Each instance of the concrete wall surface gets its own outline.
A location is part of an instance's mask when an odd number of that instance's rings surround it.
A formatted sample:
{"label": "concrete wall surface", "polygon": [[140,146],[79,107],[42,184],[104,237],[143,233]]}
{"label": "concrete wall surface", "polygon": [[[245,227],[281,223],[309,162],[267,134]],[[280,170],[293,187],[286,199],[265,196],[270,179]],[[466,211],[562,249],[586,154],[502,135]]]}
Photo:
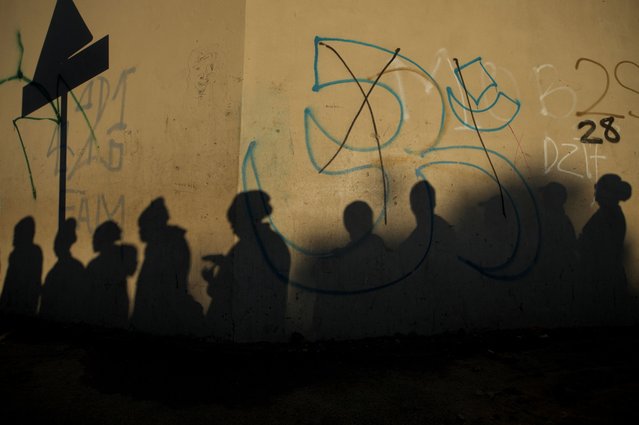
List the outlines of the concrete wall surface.
{"label": "concrete wall surface", "polygon": [[63,321],[77,321],[157,333],[202,335],[237,341],[283,340],[296,331],[310,339],[355,338],[403,333],[431,334],[455,330],[635,324],[639,318],[639,231],[637,198],[631,190],[638,185],[636,133],[639,129],[639,2],[628,0],[505,1],[271,0],[162,1],[4,0],[0,17],[0,182],[0,244],[1,310]]}

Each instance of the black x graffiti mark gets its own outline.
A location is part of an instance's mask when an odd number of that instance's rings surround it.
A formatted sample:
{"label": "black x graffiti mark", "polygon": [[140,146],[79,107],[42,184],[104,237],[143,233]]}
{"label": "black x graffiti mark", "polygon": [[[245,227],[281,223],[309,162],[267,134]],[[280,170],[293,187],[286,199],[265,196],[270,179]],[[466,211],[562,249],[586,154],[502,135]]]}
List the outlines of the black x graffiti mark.
{"label": "black x graffiti mark", "polygon": [[474,126],[480,141],[493,172],[499,189],[501,201],[502,215],[506,217],[504,198],[502,187],[495,168],[488,152],[485,144],[482,138],[481,133],[478,128],[473,112],[468,93],[457,58],[454,58],[454,62],[455,62],[462,86],[464,90],[468,106]]}
{"label": "black x graffiti mark", "polygon": [[400,49],[396,49],[392,57],[380,72],[368,92],[365,92],[358,80],[348,65],[339,53],[330,45],[320,42],[319,44],[328,48],[336,55],[343,64],[351,76],[353,80],[357,85],[361,93],[364,97],[363,101],[358,111],[353,119],[341,144],[333,156],[319,171],[320,174],[326,169],[337,156],[345,145],[354,125],[363,109],[365,105],[369,111],[372,123],[378,151],[382,175],[383,189],[383,197],[384,219],[385,225],[387,222],[387,186],[384,168],[379,135],[373,111],[368,99],[372,91],[375,87],[381,77],[399,53]]}

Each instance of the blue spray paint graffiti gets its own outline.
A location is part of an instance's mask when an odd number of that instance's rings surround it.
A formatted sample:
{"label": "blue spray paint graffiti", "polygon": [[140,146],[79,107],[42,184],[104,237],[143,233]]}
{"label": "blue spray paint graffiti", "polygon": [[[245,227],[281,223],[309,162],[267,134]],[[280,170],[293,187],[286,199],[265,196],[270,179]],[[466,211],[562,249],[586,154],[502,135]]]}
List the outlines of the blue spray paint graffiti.
{"label": "blue spray paint graffiti", "polygon": [[[518,169],[508,158],[493,150],[486,150],[489,154],[498,159],[515,177],[514,181],[524,188],[518,192],[528,194],[534,217],[532,223],[523,223],[516,197],[506,190],[506,194],[514,211],[517,230],[512,250],[498,265],[484,266],[470,259],[459,256],[459,261],[483,275],[498,280],[512,280],[520,278],[529,272],[537,261],[540,249],[541,231],[538,207],[533,192]],[[283,281],[298,289],[324,294],[337,295],[352,295],[375,291],[394,285],[405,280],[419,268],[427,258],[433,239],[433,217],[432,214],[427,246],[414,266],[407,272],[386,281],[372,282],[368,288],[349,291],[323,289],[280,275]],[[417,152],[405,150],[405,153],[415,153],[424,159],[430,155],[484,151],[480,146],[460,146],[438,147],[443,136],[446,111],[441,89],[437,83],[424,68],[408,57],[400,54],[401,59],[410,63],[431,80],[440,95],[441,107],[441,118],[435,139],[429,144],[425,140],[423,149]],[[355,83],[354,79],[321,80],[318,63],[320,42],[342,43],[369,48],[392,55],[394,51],[372,44],[349,39],[314,37],[315,54],[313,68],[315,80],[311,90],[318,92],[329,87]],[[311,130],[316,127],[325,139],[339,146],[342,142],[322,125],[311,108],[307,107],[304,111],[305,144],[312,171],[316,172],[322,169],[317,159]],[[252,189],[267,190],[262,185],[257,160],[258,142],[252,141],[249,145],[241,167],[243,189],[247,191]],[[493,176],[480,165],[469,161],[446,159],[423,163],[414,170],[418,180],[426,180],[426,169],[436,165],[454,165],[478,171],[494,180]],[[269,222],[274,231],[280,235],[290,247],[304,256],[317,257],[335,256],[334,251],[317,251],[295,242],[281,232],[270,215]],[[404,123],[404,102],[389,85],[379,82],[380,86],[393,96],[399,107],[399,119],[394,131],[381,145],[382,149],[388,149],[398,137]],[[495,107],[499,99],[505,99],[514,105],[515,110],[505,124],[494,127],[479,128],[478,131],[497,131],[506,127],[514,120],[522,103],[499,91],[495,101],[486,107],[471,110],[480,113]],[[344,176],[357,172],[380,169],[376,164],[365,163],[352,167],[324,171],[328,177]],[[464,65],[462,69],[478,63],[491,81],[478,95],[470,95],[477,107],[481,103],[488,90],[499,86],[482,65],[480,57]],[[523,226],[536,229],[536,240],[527,243],[535,245],[531,253],[522,254],[522,230]],[[456,117],[469,128],[474,129],[457,114],[453,101],[466,110],[472,111],[456,99],[448,86],[447,91],[451,109]],[[377,146],[353,146],[348,144],[343,147],[349,151],[363,153],[376,150]],[[274,273],[279,276],[257,232],[255,232],[263,255]],[[377,226],[384,217],[382,212],[378,213],[374,221]],[[373,84],[372,79],[358,78],[359,83]],[[424,201],[432,208],[432,197],[429,193],[429,199]],[[527,255],[522,261],[514,261],[522,255]],[[249,214],[253,216],[248,203]]]}
{"label": "blue spray paint graffiti", "polygon": [[[265,191],[260,180],[260,174],[256,164],[255,153],[258,145],[256,141],[252,141],[249,145],[243,161],[242,169],[243,187],[244,191],[252,189],[248,181],[248,176],[252,175],[255,181],[256,189]],[[334,255],[329,251],[323,251],[315,250],[309,247],[305,247],[289,238],[281,232],[271,215],[268,218],[270,224],[273,229],[290,247],[307,256],[316,257],[328,257]],[[368,164],[346,170],[334,171],[326,172],[327,175],[336,176],[353,172],[371,169],[382,171],[378,166]],[[319,167],[309,147],[309,159],[317,171]],[[383,219],[383,211],[375,218],[375,226],[379,224]]]}
{"label": "blue spray paint graffiti", "polygon": [[[529,201],[532,206],[534,223],[525,223],[535,229],[536,240],[527,240],[526,244],[535,246],[523,264],[516,265],[519,269],[508,268],[514,263],[523,242],[521,216],[517,201],[506,187],[505,192],[515,213],[517,232],[512,251],[501,264],[489,267],[481,265],[471,259],[458,256],[459,260],[483,275],[492,279],[508,281],[522,278],[532,269],[538,260],[541,243],[541,231],[540,216],[536,200],[532,190],[516,167],[508,158],[493,150],[487,150],[505,165],[511,169],[529,197]],[[431,216],[431,224],[428,236],[428,245],[410,272],[401,275],[389,282],[379,282],[367,289],[355,291],[334,291],[315,288],[305,283],[291,280],[289,283],[294,287],[308,291],[335,295],[339,294],[351,295],[375,291],[394,285],[404,280],[414,273],[423,263],[427,257],[433,240],[434,229]],[[245,191],[253,189],[249,181],[250,176],[254,177],[257,190],[263,190],[259,178],[259,174],[255,162],[254,154],[257,144],[252,141],[242,163],[242,184]],[[426,171],[429,167],[437,165],[456,165],[476,170],[494,180],[494,176],[486,169],[476,164],[464,161],[444,160],[426,162],[415,170],[418,180],[427,180]],[[280,232],[270,216],[269,221],[274,231],[284,238],[285,242],[292,248],[305,255],[311,256],[326,257],[333,256],[332,252],[316,252],[297,245]],[[482,147],[472,146],[452,146],[448,147],[433,148],[421,156],[427,158],[429,154],[453,152],[461,153],[465,151],[476,152],[483,152]],[[262,252],[269,265],[272,264],[267,251],[263,248]],[[432,201],[428,199],[428,206],[432,209]],[[272,271],[278,275],[277,269],[273,266]],[[376,224],[381,220],[378,216]],[[264,247],[260,242],[260,249]]]}
{"label": "blue spray paint graffiti", "polygon": [[[269,253],[260,237],[259,233],[255,227],[255,215],[250,204],[247,199],[246,207],[250,217],[256,239],[262,254],[272,272],[284,283],[301,290],[327,295],[355,295],[373,292],[392,286],[403,281],[418,270],[427,258],[433,239],[433,216],[430,217],[430,228],[428,232],[428,243],[419,260],[410,271],[388,282],[378,282],[367,288],[355,290],[334,290],[317,288],[291,278],[282,274],[275,265],[271,258]],[[242,165],[242,182],[244,191],[252,190],[248,181],[249,173],[253,172],[258,186],[258,190],[261,190],[252,152],[255,148],[255,140],[249,146],[249,150],[245,156]],[[432,201],[432,197],[429,192],[429,196],[427,200],[429,211],[433,208]],[[416,171],[418,179],[424,179],[420,169]],[[270,223],[274,230],[283,237],[278,231],[269,216]],[[291,241],[285,238],[288,245],[297,250],[296,246],[291,244]],[[326,253],[325,257],[332,254]],[[265,205],[266,200],[262,199]]]}
{"label": "blue spray paint graffiti", "polygon": [[[386,48],[369,43],[349,39],[325,37],[316,36],[314,40],[314,47],[315,51],[313,68],[314,76],[314,84],[312,89],[315,93],[327,87],[342,84],[352,84],[355,82],[351,79],[347,79],[323,82],[320,77],[319,69],[318,65],[319,61],[319,49],[320,43],[342,43],[366,47],[392,55],[396,52]],[[446,112],[443,94],[441,89],[436,81],[423,67],[413,60],[401,53],[396,56],[406,61],[413,65],[431,81],[436,89],[439,95],[441,103],[441,117],[437,134],[431,146],[437,146],[443,136]],[[398,136],[404,121],[404,109],[402,101],[398,94],[387,85],[378,81],[378,85],[384,88],[395,97],[399,105],[401,114],[396,130],[389,140],[383,143],[381,147],[386,147]],[[341,142],[331,135],[314,119],[317,126],[330,140],[339,145]],[[373,84],[372,80],[364,78],[357,80],[361,83]],[[371,151],[376,149],[375,145],[370,147],[361,149],[361,151]],[[423,151],[428,150],[425,147]]]}
{"label": "blue spray paint graffiti", "polygon": [[[497,158],[515,174],[517,180],[523,187],[525,192],[529,197],[533,210],[534,223],[526,223],[536,229],[536,240],[532,241],[528,240],[527,244],[534,244],[534,248],[525,265],[520,266],[520,270],[511,271],[507,270],[517,257],[522,243],[522,230],[521,216],[518,204],[508,189],[503,188],[515,213],[517,231],[511,254],[500,265],[489,267],[482,266],[472,260],[459,256],[459,260],[471,267],[483,275],[498,280],[516,280],[526,275],[534,266],[538,259],[541,245],[541,226],[539,209],[532,190],[519,170],[508,158],[498,152],[488,149],[490,154]],[[441,160],[432,161],[420,166],[417,170],[425,177],[425,170],[429,167],[436,165],[458,165],[477,170],[494,181],[494,176],[486,169],[476,164],[464,161]],[[448,146],[450,147],[433,148],[421,156],[425,158],[430,154],[441,152],[445,153],[452,152],[483,152],[483,148],[478,146]]]}
{"label": "blue spray paint graffiti", "polygon": [[[447,87],[447,95],[451,110],[457,119],[467,128],[484,132],[494,132],[503,129],[507,126],[515,119],[519,112],[521,107],[521,103],[518,99],[514,99],[503,92],[499,90],[497,83],[483,65],[481,57],[478,57],[473,60],[463,65],[459,69],[455,69],[454,73],[458,81],[462,83],[461,77],[459,71],[467,68],[472,65],[479,64],[483,72],[488,78],[490,82],[480,91],[479,95],[475,96],[470,89],[467,88],[468,95],[473,101],[477,109],[474,108],[470,105],[466,106],[464,102],[459,101],[453,92],[452,87]],[[488,112],[497,106],[500,100],[504,100],[512,104],[514,109],[509,119],[504,123],[490,127],[476,127],[465,119],[461,117],[457,110],[457,106],[468,112],[473,112],[476,116]],[[483,98],[492,87],[498,92],[493,102],[483,107],[479,106]]]}

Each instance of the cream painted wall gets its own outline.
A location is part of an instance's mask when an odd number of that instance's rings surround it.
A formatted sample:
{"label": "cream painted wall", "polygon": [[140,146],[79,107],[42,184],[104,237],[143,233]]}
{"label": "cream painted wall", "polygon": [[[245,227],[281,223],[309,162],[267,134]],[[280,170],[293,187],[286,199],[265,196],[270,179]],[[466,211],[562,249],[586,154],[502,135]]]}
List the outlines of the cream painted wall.
{"label": "cream painted wall", "polygon": [[[70,108],[68,214],[79,219],[78,238],[72,253],[85,264],[94,256],[90,235],[109,212],[124,230],[123,241],[137,246],[141,265],[145,245],[139,240],[137,217],[155,197],[164,197],[172,223],[184,228],[191,253],[190,292],[206,311],[210,302],[202,275],[203,255],[228,252],[236,241],[225,215],[237,192],[260,188],[269,194],[273,210],[271,226],[288,240],[291,262],[285,333],[298,331],[312,338],[355,337],[398,332],[432,333],[459,327],[498,327],[552,325],[543,319],[544,292],[538,283],[565,280],[555,268],[532,268],[539,259],[554,255],[535,212],[544,215],[539,188],[554,180],[567,188],[566,211],[578,234],[597,208],[592,187],[600,176],[611,172],[638,189],[636,133],[639,129],[639,108],[639,61],[635,46],[639,33],[639,5],[633,1],[337,1],[277,0],[160,2],[147,0],[100,2],[77,0],[76,5],[96,39],[110,35],[110,69],[74,91],[95,131],[97,142],[87,144],[89,132],[80,111]],[[330,275],[319,274],[316,253],[328,252],[349,242],[341,214],[355,200],[366,200],[379,220],[374,231],[395,254],[415,226],[407,195],[417,181],[415,169],[422,170],[437,192],[437,213],[455,228],[461,255],[486,266],[503,263],[517,246],[513,261],[489,277],[457,261],[442,268],[464,269],[464,284],[423,304],[428,313],[412,319],[387,300],[417,302],[416,279],[389,265],[364,287],[370,289],[393,282],[393,286],[363,295],[335,295],[349,290],[348,279],[359,280],[357,267]],[[44,249],[44,273],[56,262],[52,247],[57,225],[56,133],[54,122],[19,121],[37,190],[37,200],[32,197],[28,173],[12,120],[20,115],[23,82],[5,81],[0,87],[1,180],[4,188],[0,196],[0,273],[5,277],[15,223],[29,214],[36,220],[36,243]],[[53,0],[3,1],[0,36],[0,80],[15,74],[20,55],[15,33],[19,30],[25,50],[20,69],[32,77],[54,6]],[[345,148],[322,175],[313,166],[325,164],[337,148],[313,122],[311,116],[340,143],[363,98],[355,84],[329,85],[314,92],[316,57],[318,83],[352,79],[333,51],[315,43],[317,36],[337,50],[367,89],[398,47],[400,51],[369,97],[381,140],[389,145],[381,150],[388,181],[387,222],[381,218],[384,207],[382,178],[369,111],[364,107]],[[501,223],[487,213],[486,201],[498,195],[496,183],[479,169],[493,174],[469,115],[453,99],[467,103],[454,71],[457,57],[461,66],[480,57],[484,70],[478,61],[462,71],[468,90],[477,97],[492,77],[498,86],[487,91],[476,109],[488,108],[502,91],[498,105],[476,114],[482,134],[503,186],[513,195],[503,240],[498,239]],[[627,221],[625,267],[631,294],[639,290],[637,196],[621,203]],[[318,328],[317,312],[321,304],[353,306],[353,314],[375,315],[376,332],[344,318],[343,329]],[[598,120],[615,113],[614,127],[622,139],[617,143],[581,144],[579,122],[590,118],[597,124],[593,136],[604,137]],[[637,311],[600,319],[609,323],[636,321]],[[519,243],[512,236],[517,212],[522,222]],[[129,278],[129,295],[134,296],[136,278]],[[236,340],[261,339],[253,335],[235,335]],[[586,109],[607,114],[577,116]],[[44,107],[33,116],[52,116]],[[248,276],[255,285],[267,278]],[[558,325],[577,324],[565,317]],[[236,264],[236,269],[251,269],[252,265]]]}

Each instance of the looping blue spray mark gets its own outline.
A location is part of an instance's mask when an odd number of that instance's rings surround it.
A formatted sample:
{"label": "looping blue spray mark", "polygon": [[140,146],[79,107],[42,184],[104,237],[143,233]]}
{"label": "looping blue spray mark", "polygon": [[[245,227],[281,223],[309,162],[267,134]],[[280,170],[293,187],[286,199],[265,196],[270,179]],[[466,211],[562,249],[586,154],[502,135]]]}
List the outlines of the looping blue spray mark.
{"label": "looping blue spray mark", "polygon": [[[399,106],[399,110],[400,114],[397,126],[394,132],[387,141],[381,143],[380,148],[383,149],[390,145],[395,140],[399,134],[403,125],[404,119],[404,106],[402,101],[398,94],[387,85],[381,82],[377,82],[376,87],[380,87],[383,88],[393,95]],[[341,146],[342,140],[337,138],[326,130],[318,121],[310,107],[305,108],[305,115],[310,114],[312,120],[321,132],[332,142],[338,146]],[[377,151],[377,145],[375,144],[369,147],[354,147],[347,143],[342,147],[345,149],[357,152],[364,152]],[[336,85],[347,84],[355,84],[354,80],[350,79],[348,80],[339,80],[319,86],[318,90],[313,91],[318,91],[324,88]],[[368,79],[358,79],[356,80],[361,83],[372,84],[375,82]]]}
{"label": "looping blue spray mark", "polygon": [[[447,87],[447,96],[450,107],[453,113],[460,123],[471,130],[477,130],[483,132],[495,132],[503,129],[513,121],[519,113],[521,107],[521,103],[519,99],[514,99],[503,92],[498,90],[498,85],[494,79],[486,69],[481,61],[481,57],[478,57],[454,70],[455,75],[460,84],[464,85],[458,72],[478,62],[483,71],[490,79],[490,83],[482,90],[478,96],[474,96],[467,86],[466,91],[477,107],[486,93],[492,88],[495,88],[498,92],[494,101],[489,105],[483,108],[474,109],[471,105],[466,106],[464,102],[459,101],[455,95],[451,87]],[[456,106],[464,110],[475,114],[484,113],[490,110],[496,106],[500,99],[505,100],[514,105],[515,109],[510,118],[504,123],[498,126],[477,128],[471,123],[466,122],[458,113]]]}
{"label": "looping blue spray mark", "polygon": [[[328,137],[330,137],[319,124],[315,116],[310,108],[306,108],[304,112],[305,140],[305,144],[307,151],[308,157],[314,170],[320,172],[321,167],[316,158],[311,140],[311,128],[313,123],[322,133]],[[350,174],[350,173],[367,169],[377,169],[381,171],[379,166],[372,164],[365,164],[363,165],[342,169],[325,169],[322,174],[335,176],[340,175]]]}
{"label": "looping blue spray mark", "polygon": [[[537,229],[537,238],[534,256],[523,270],[515,273],[499,273],[512,264],[518,253],[521,242],[521,220],[517,204],[508,191],[506,193],[515,213],[517,225],[516,241],[512,252],[501,264],[491,267],[481,266],[466,258],[458,257],[459,260],[483,275],[498,280],[516,280],[527,274],[537,261],[539,255],[541,240],[541,228],[538,207],[532,191],[523,176],[512,162],[496,151],[487,150],[509,165],[523,184],[532,201]],[[274,264],[253,223],[254,231],[262,255],[274,274],[284,283],[301,290],[327,295],[354,295],[372,292],[394,285],[406,279],[421,267],[429,254],[433,239],[434,227],[434,214],[431,214],[428,244],[419,260],[410,271],[390,281],[367,288],[349,291],[317,288],[295,280],[281,273]],[[428,77],[440,95],[441,107],[441,117],[439,131],[432,146],[416,153],[423,158],[436,151],[457,150],[483,150],[477,146],[465,146],[437,147],[443,135],[446,108],[442,91],[435,79],[421,66],[406,56],[399,53],[398,57],[414,65]],[[336,42],[349,43],[367,47],[391,54],[396,52],[372,44],[348,39],[317,37],[315,40],[314,74],[315,80],[312,89],[316,93],[324,88],[336,85],[354,83],[354,79],[345,79],[325,82],[321,82],[318,69],[319,42]],[[310,130],[313,123],[327,139],[339,146],[342,142],[328,132],[318,121],[310,107],[304,109],[305,142],[310,163],[315,171],[322,169],[317,161],[312,148]],[[248,173],[253,174],[258,191],[263,191],[255,159],[256,141],[251,141],[242,164],[242,182],[244,191],[251,190],[248,180]],[[321,252],[302,247],[283,235],[269,215],[268,220],[272,230],[283,239],[288,246],[306,256],[321,257],[335,256],[334,251]],[[477,165],[469,162],[449,161],[436,161],[419,166],[415,171],[417,179],[426,180],[424,170],[430,166],[438,164],[447,165],[460,165],[478,170],[494,179],[488,171]],[[522,103],[500,91],[492,105],[472,112],[485,112],[493,108],[501,97],[517,106],[514,115],[500,127],[477,129],[481,131],[497,131],[503,129],[518,115]],[[378,82],[378,84],[392,94],[400,107],[400,119],[394,133],[381,147],[386,147],[396,139],[402,127],[404,118],[404,107],[402,99],[388,85]],[[478,96],[470,95],[477,107],[489,89],[497,87],[497,83],[483,65],[479,57],[459,68],[463,69],[474,63],[479,63],[491,81]],[[324,170],[325,175],[337,176],[370,169],[380,169],[372,163],[339,170]],[[453,106],[452,99],[459,106],[468,111],[468,107],[459,102],[448,86],[447,91],[449,104],[456,118],[468,128],[476,129],[463,121]],[[375,150],[377,146],[360,148],[345,145],[345,148],[355,152],[366,152]],[[433,209],[432,192],[428,189],[428,201],[429,211]],[[248,215],[253,219],[255,215],[251,209],[251,205],[247,202]],[[382,221],[383,211],[375,220],[374,227]],[[369,79],[359,79],[356,81],[373,84]],[[457,78],[461,78],[455,70]]]}
{"label": "looping blue spray mark", "polygon": [[[498,265],[492,267],[480,266],[468,259],[459,256],[458,258],[462,261],[470,265],[474,268],[479,268],[484,271],[498,271],[510,265],[516,256],[519,247],[521,234],[521,222],[519,212],[515,202],[508,190],[504,187],[504,191],[512,206],[515,213],[516,225],[517,232],[516,233],[515,243],[512,251],[505,261]],[[494,181],[496,181],[495,177],[485,169],[472,163],[461,161],[433,161],[419,167],[418,170],[422,171],[431,166],[436,165],[459,165],[469,167],[477,170],[486,175]]]}
{"label": "looping blue spray mark", "polygon": [[[514,248],[512,253],[502,264],[492,267],[484,267],[468,259],[458,256],[459,260],[477,271],[483,275],[498,280],[503,280],[507,281],[519,279],[527,274],[534,266],[537,262],[539,256],[541,244],[541,227],[539,209],[534,195],[532,190],[521,173],[513,163],[505,156],[493,150],[488,150],[488,152],[506,163],[513,171],[522,183],[530,197],[534,212],[535,222],[537,232],[536,244],[534,254],[527,265],[520,272],[502,274],[496,273],[511,265],[515,258],[521,243],[521,232],[520,215],[517,204],[508,191],[505,191],[515,212],[517,224],[517,234]],[[418,168],[418,170],[422,170],[433,164],[463,165],[476,169],[487,175],[494,180],[494,176],[481,167],[471,163],[458,161],[439,161],[428,163]],[[483,147],[473,146],[454,146],[437,148],[433,148],[422,154],[422,158],[436,151],[462,150],[483,151]]]}
{"label": "looping blue spray mark", "polygon": [[490,82],[481,92],[476,98],[473,94],[467,86],[466,88],[469,96],[474,102],[477,107],[484,95],[492,88],[497,88],[497,83],[491,75],[486,69],[483,64],[481,57],[478,57],[459,67],[459,69],[454,69],[454,74],[459,83],[463,85],[462,79],[460,75],[460,71],[465,69],[470,66],[478,62],[485,74],[489,77]]}
{"label": "looping blue spray mark", "polygon": [[[268,191],[263,189],[255,159],[255,151],[257,148],[257,141],[252,141],[249,145],[242,164],[242,179],[244,191],[251,190],[248,180],[249,173],[254,176],[257,189],[266,192]],[[286,244],[293,249],[307,256],[314,257],[331,257],[335,255],[332,251],[322,251],[304,247],[285,236],[279,229],[273,220],[272,216],[268,216],[269,223],[274,232],[283,239]],[[368,169],[381,170],[378,166],[368,164],[346,170],[332,171],[325,171],[325,174],[335,176]],[[384,219],[383,209],[375,219],[374,226],[376,226]],[[309,156],[315,170],[319,169],[319,165],[315,160],[313,156]],[[353,248],[362,240],[360,239],[353,244]]]}
{"label": "looping blue spray mark", "polygon": [[481,127],[477,128],[471,123],[467,123],[458,113],[454,105],[457,105],[470,113],[471,109],[466,106],[457,99],[450,87],[447,87],[447,96],[453,113],[462,125],[472,130],[478,130],[482,132],[495,132],[503,129],[509,125],[517,116],[520,110],[521,104],[519,100],[513,99],[504,93],[499,91],[494,102],[486,108],[480,109],[473,109],[472,112],[476,114],[486,112],[493,108],[500,99],[505,99],[515,105],[515,110],[510,118],[504,124],[493,127]]}
{"label": "looping blue spray mark", "polygon": [[[339,82],[343,83],[346,81],[354,81],[352,79],[335,81],[321,82],[318,66],[320,42],[329,43],[333,42],[354,44],[370,48],[393,55],[395,51],[373,44],[350,39],[316,36],[314,40],[314,46],[315,50],[313,70],[314,68],[314,83],[312,90],[316,92],[327,86],[335,84]],[[436,80],[423,67],[413,60],[399,52],[396,57],[408,62],[418,68],[430,81],[436,89],[439,95],[441,104],[441,116],[439,128],[437,134],[431,147],[437,146],[440,142],[443,136],[446,113],[446,107],[442,90]],[[400,98],[389,88],[387,88],[399,101],[402,114],[402,121],[398,124],[401,126],[403,122],[403,104]],[[428,149],[427,147],[424,151],[416,153],[422,153]],[[361,81],[369,82],[367,79]],[[382,83],[378,81],[378,86]],[[377,149],[372,147],[370,150]]]}
{"label": "looping blue spray mark", "polygon": [[[422,255],[417,263],[407,272],[389,282],[382,283],[372,287],[355,290],[337,290],[317,288],[293,279],[279,271],[271,258],[267,249],[262,241],[255,225],[255,215],[247,198],[245,206],[249,215],[254,234],[256,238],[261,254],[271,270],[278,278],[282,283],[304,291],[326,295],[343,296],[364,294],[380,290],[394,285],[403,281],[416,272],[422,265],[428,256],[432,243],[433,238],[434,218],[432,213],[430,216],[430,225],[428,243]],[[248,183],[247,172],[250,168],[254,173],[258,190],[262,191],[254,161],[252,152],[255,148],[256,141],[252,141],[250,144],[242,164],[242,180],[244,192],[251,189]],[[269,215],[268,219],[273,231],[282,237],[288,245],[293,247],[287,239],[276,229],[270,216]],[[432,193],[428,187],[428,207],[431,212],[433,208]],[[416,170],[418,178],[426,179],[420,170]],[[262,198],[263,204],[266,204],[266,199]]]}

